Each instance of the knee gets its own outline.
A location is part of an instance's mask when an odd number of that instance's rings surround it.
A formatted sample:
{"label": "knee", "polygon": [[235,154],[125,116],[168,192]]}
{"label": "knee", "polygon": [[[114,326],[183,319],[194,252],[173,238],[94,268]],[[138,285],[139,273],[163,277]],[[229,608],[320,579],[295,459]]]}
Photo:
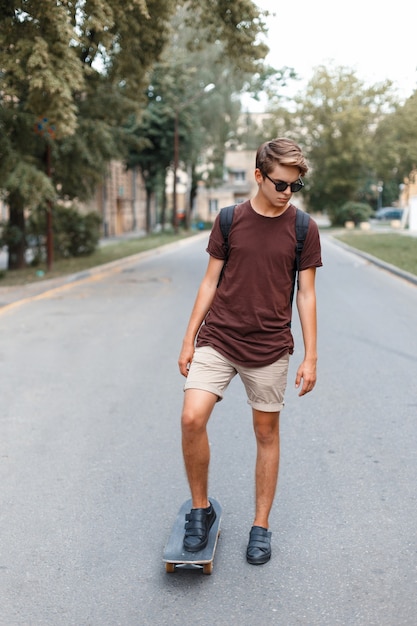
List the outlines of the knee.
{"label": "knee", "polygon": [[264,446],[268,446],[275,445],[278,441],[278,436],[276,432],[268,430],[260,429],[255,432],[256,439],[259,445]]}
{"label": "knee", "polygon": [[189,408],[184,408],[181,419],[181,424],[182,432],[184,436],[192,436],[200,433],[204,431],[206,427],[206,421],[205,417],[198,412]]}
{"label": "knee", "polygon": [[203,392],[199,390],[190,389],[185,392],[181,421],[182,432],[184,436],[193,437],[205,432],[207,424],[216,401],[217,397],[208,392]]}
{"label": "knee", "polygon": [[278,422],[271,423],[255,424],[254,429],[256,439],[259,445],[263,446],[267,446],[276,444],[279,440],[279,429]]}

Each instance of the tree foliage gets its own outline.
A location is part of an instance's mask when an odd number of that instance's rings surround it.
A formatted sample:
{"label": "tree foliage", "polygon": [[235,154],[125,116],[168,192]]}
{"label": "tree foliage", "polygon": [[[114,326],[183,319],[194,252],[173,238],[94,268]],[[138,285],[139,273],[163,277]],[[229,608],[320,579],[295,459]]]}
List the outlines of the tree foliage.
{"label": "tree foliage", "polygon": [[[138,148],[137,138],[127,131],[127,120],[140,116],[148,101],[143,97],[151,68],[158,60],[172,34],[169,21],[179,6],[186,6],[188,20],[207,23],[206,34],[209,41],[222,40],[231,59],[247,71],[257,71],[267,48],[256,40],[263,27],[262,14],[250,0],[239,0],[235,3],[207,0],[200,2],[165,0],[75,0],[11,0],[0,3],[1,97],[0,122],[0,186],[9,205],[11,225],[23,232],[18,244],[9,245],[9,268],[16,268],[24,264],[24,210],[29,208],[35,195],[41,206],[57,198],[88,198],[105,170],[106,164],[111,158],[124,158],[132,143]],[[26,193],[27,185],[16,184],[16,180],[30,180],[37,171],[37,194]],[[205,38],[192,42],[195,49],[205,46]],[[46,173],[47,159],[51,158],[52,167]],[[36,124],[42,128],[35,133]]]}
{"label": "tree foliage", "polygon": [[403,104],[399,106],[379,124],[375,137],[375,150],[378,154],[377,167],[377,176],[385,182],[394,181],[398,186],[411,171],[417,167],[417,90]]}
{"label": "tree foliage", "polygon": [[[90,195],[109,158],[115,158],[124,151],[122,124],[128,113],[140,111],[137,92],[146,82],[146,72],[163,48],[165,41],[166,12],[173,10],[175,4],[169,0],[146,3],[142,0],[119,1],[89,0],[51,2],[47,0],[13,0],[0,6],[0,40],[2,60],[0,125],[3,131],[0,141],[1,160],[0,183],[9,206],[11,224],[23,232],[18,244],[9,246],[9,268],[21,267],[24,263],[24,211],[30,207],[36,195],[40,206],[60,196],[85,197]],[[33,178],[37,171],[36,193],[20,182]],[[51,156],[52,168],[47,171],[46,155]]]}
{"label": "tree foliage", "polygon": [[263,61],[269,49],[258,36],[266,32],[265,17],[267,13],[260,10],[255,3],[250,0],[203,0],[189,0],[184,3],[187,12],[185,19],[186,25],[195,28],[196,24],[204,25],[204,30],[201,30],[201,36],[188,41],[187,45],[191,51],[219,41],[224,43],[224,54],[241,74],[255,74],[263,69]]}

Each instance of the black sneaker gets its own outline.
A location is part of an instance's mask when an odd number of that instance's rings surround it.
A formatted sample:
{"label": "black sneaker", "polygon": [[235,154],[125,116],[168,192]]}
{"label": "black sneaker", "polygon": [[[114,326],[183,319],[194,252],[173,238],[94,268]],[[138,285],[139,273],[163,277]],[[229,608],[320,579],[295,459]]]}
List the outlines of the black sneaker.
{"label": "black sneaker", "polygon": [[250,532],[246,555],[248,563],[255,565],[263,564],[270,560],[271,556],[271,532],[264,528],[259,526],[253,526]]}
{"label": "black sneaker", "polygon": [[213,506],[210,502],[210,507],[206,508],[201,508],[191,509],[190,513],[186,515],[185,533],[183,543],[185,551],[193,552],[197,552],[205,548],[208,542],[209,534],[211,528],[216,518],[216,514]]}

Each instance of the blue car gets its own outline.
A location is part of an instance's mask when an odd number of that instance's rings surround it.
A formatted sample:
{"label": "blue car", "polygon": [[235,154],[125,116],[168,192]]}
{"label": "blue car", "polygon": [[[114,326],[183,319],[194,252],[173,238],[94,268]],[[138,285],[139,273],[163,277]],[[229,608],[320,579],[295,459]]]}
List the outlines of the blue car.
{"label": "blue car", "polygon": [[378,220],[382,221],[401,220],[403,215],[403,210],[395,207],[382,207],[376,211],[374,217]]}

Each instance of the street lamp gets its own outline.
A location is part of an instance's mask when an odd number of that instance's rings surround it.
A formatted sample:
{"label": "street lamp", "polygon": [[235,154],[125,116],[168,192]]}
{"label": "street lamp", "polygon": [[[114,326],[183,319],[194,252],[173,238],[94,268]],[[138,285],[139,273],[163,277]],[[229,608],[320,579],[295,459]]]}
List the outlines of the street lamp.
{"label": "street lamp", "polygon": [[174,149],[173,172],[173,228],[176,233],[178,229],[177,202],[177,173],[179,166],[179,113],[199,99],[207,93],[213,90],[216,86],[212,83],[209,83],[191,99],[189,99],[181,105],[177,105],[174,110]]}

